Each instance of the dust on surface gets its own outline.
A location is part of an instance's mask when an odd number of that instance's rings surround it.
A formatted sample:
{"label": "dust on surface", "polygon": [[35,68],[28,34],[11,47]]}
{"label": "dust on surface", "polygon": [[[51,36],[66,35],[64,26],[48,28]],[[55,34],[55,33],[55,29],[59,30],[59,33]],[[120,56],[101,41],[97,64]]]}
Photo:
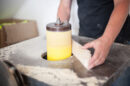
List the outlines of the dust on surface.
{"label": "dust on surface", "polygon": [[36,67],[32,66],[27,66],[21,65],[17,65],[17,67],[19,70],[20,71],[24,74],[41,82],[47,83],[48,84],[52,86],[100,86],[104,83],[105,83],[108,78],[98,79],[95,77],[80,78],[76,75],[75,71],[74,73],[71,69],[62,69],[54,68],[56,69],[52,68],[42,67],[34,66]]}

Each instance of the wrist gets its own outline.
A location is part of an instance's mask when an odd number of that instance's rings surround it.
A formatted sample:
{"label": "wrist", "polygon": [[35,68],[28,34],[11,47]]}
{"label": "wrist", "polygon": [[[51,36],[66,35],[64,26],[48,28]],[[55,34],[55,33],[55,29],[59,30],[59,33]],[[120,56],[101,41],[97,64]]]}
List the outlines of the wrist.
{"label": "wrist", "polygon": [[102,41],[110,46],[112,45],[114,41],[112,37],[109,37],[104,35],[99,38],[102,40]]}

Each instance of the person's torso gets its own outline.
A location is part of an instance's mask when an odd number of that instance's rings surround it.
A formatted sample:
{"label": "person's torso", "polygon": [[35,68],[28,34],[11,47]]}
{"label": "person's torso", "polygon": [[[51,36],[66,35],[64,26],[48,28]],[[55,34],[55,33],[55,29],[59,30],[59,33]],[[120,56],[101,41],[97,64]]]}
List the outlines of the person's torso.
{"label": "person's torso", "polygon": [[79,0],[77,1],[78,3],[78,14],[80,22],[80,35],[91,37],[96,38],[100,36],[101,36],[102,32],[103,33],[108,21],[113,9],[114,5],[113,0]]}
{"label": "person's torso", "polygon": [[[89,37],[96,38],[100,37],[103,33],[106,27],[106,25],[107,25],[112,12],[114,7],[114,3],[113,1],[115,0],[77,0],[78,4],[78,16],[80,21],[80,25],[79,34],[81,36],[85,36]],[[129,14],[122,28],[120,33],[119,34],[116,39],[116,42],[124,43],[126,41],[130,41],[130,17]]]}

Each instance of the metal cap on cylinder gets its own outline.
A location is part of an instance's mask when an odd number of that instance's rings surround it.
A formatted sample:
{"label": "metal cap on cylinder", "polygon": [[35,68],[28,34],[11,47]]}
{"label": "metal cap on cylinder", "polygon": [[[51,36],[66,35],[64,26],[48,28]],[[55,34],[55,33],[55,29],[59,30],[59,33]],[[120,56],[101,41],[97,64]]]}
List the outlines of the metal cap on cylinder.
{"label": "metal cap on cylinder", "polygon": [[47,24],[46,28],[47,28],[48,31],[66,31],[71,30],[71,23],[70,25],[68,21],[62,22],[61,21],[59,17],[55,23],[51,23]]}

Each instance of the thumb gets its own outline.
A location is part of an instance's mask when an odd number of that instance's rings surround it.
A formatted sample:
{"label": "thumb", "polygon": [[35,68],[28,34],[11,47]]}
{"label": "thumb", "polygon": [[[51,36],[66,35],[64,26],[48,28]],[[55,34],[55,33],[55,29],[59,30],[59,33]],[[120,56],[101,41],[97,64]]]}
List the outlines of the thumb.
{"label": "thumb", "polygon": [[90,43],[86,43],[82,48],[84,49],[93,48],[93,43],[91,41]]}

